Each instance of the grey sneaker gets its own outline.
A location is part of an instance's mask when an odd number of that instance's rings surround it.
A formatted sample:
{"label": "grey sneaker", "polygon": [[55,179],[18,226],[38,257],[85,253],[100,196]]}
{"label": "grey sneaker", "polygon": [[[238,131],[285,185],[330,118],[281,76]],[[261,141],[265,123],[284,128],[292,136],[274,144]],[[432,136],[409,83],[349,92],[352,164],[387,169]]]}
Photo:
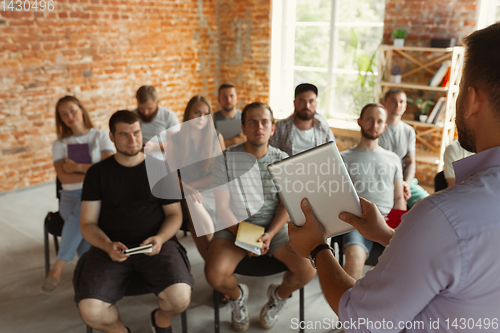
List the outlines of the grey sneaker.
{"label": "grey sneaker", "polygon": [[277,297],[276,292],[279,286],[278,284],[272,284],[268,287],[267,294],[269,299],[265,306],[262,309],[260,315],[260,322],[263,327],[269,330],[277,321],[279,312],[282,308],[286,302],[286,300],[281,300]]}
{"label": "grey sneaker", "polygon": [[247,308],[246,303],[248,299],[249,291],[248,286],[244,284],[238,284],[241,291],[241,295],[240,299],[236,300],[230,300],[229,302],[232,307],[232,325],[235,330],[239,332],[245,331],[249,328],[250,322],[249,314]]}

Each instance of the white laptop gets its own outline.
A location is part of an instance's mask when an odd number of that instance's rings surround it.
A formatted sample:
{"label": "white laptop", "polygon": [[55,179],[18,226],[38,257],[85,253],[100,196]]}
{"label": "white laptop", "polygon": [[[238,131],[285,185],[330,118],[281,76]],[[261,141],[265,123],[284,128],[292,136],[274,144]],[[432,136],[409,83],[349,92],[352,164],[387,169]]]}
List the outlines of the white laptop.
{"label": "white laptop", "polygon": [[324,144],[298,154],[278,162],[268,165],[268,169],[289,215],[294,224],[300,226],[305,223],[305,217],[301,209],[301,201],[306,197],[309,201],[315,216],[325,229],[328,237],[342,234],[354,229],[351,225],[339,220],[338,215],[342,212],[348,212],[361,217],[361,208],[358,196],[334,141]]}

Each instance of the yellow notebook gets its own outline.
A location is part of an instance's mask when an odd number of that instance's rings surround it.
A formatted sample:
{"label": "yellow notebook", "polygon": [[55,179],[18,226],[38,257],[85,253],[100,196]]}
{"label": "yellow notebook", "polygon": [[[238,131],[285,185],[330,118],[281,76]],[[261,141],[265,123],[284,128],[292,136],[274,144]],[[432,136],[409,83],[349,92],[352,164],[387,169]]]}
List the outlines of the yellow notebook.
{"label": "yellow notebook", "polygon": [[238,228],[235,244],[236,245],[246,250],[254,253],[260,255],[263,244],[262,242],[258,242],[259,238],[265,233],[265,228],[257,225],[246,222],[240,222]]}

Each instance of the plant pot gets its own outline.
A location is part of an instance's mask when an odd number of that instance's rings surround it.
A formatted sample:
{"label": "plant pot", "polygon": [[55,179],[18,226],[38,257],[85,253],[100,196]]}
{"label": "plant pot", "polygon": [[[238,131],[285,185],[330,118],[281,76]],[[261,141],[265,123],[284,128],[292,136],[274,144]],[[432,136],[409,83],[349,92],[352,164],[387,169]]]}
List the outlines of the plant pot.
{"label": "plant pot", "polygon": [[428,115],[426,115],[420,114],[419,116],[419,120],[420,122],[424,122],[425,123],[427,121]]}
{"label": "plant pot", "polygon": [[414,112],[414,120],[416,121],[420,121],[420,117],[421,113],[419,112]]}
{"label": "plant pot", "polygon": [[404,43],[405,39],[403,38],[396,38],[394,39],[393,40],[393,45],[396,47],[403,47],[404,45]]}
{"label": "plant pot", "polygon": [[392,75],[391,73],[389,80],[391,83],[400,84],[402,79],[402,75]]}

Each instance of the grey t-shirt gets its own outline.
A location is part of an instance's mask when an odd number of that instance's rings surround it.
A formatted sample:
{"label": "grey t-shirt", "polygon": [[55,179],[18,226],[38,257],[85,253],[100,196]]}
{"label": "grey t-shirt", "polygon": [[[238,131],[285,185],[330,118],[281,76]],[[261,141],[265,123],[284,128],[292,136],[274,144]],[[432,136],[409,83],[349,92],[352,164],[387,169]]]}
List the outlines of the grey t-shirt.
{"label": "grey t-shirt", "polygon": [[365,150],[356,146],[348,150],[340,152],[358,195],[376,204],[382,214],[386,216],[394,206],[394,179],[403,179],[401,161],[396,154],[380,147],[373,151]]}
{"label": "grey t-shirt", "polygon": [[[141,125],[142,132],[143,138],[143,144],[146,144],[151,138],[165,130],[169,128],[179,124],[178,116],[172,110],[165,108],[161,106],[158,106],[158,112],[155,118],[151,122],[147,123],[140,121]],[[138,110],[134,109],[132,112],[138,114]]]}
{"label": "grey t-shirt", "polygon": [[[229,139],[233,138],[241,133],[241,112],[238,108],[236,111],[236,115],[232,118],[227,118],[222,114],[221,110],[216,111],[214,114],[214,123],[215,127],[222,135],[224,139]],[[232,135],[230,135],[228,131],[225,131],[225,129],[221,129],[218,125],[219,122],[227,121],[230,120],[234,122],[235,129],[230,131]],[[234,135],[235,131],[238,134]]]}
{"label": "grey t-shirt", "polygon": [[[243,144],[239,144],[228,148],[215,164],[212,179],[213,187],[224,185],[230,183],[231,191],[231,202],[230,206],[233,211],[242,209],[246,211],[245,207],[239,207],[241,206],[237,199],[233,197],[234,192],[242,196],[247,209],[252,215],[244,220],[247,222],[263,226],[267,228],[271,223],[279,206],[279,198],[278,193],[267,167],[270,164],[288,157],[286,153],[272,146],[268,146],[268,151],[266,155],[259,159],[257,159],[245,151]],[[246,177],[243,175],[248,175],[251,168],[254,172],[252,177]],[[262,207],[256,211],[252,207],[260,207],[262,203]],[[239,214],[234,214],[238,218]]]}
{"label": "grey t-shirt", "polygon": [[391,151],[395,153],[399,156],[402,161],[409,152],[414,152],[416,143],[415,130],[411,126],[407,124],[400,120],[396,125],[392,125],[388,124],[386,130],[382,134],[379,139],[379,146],[387,150]]}

